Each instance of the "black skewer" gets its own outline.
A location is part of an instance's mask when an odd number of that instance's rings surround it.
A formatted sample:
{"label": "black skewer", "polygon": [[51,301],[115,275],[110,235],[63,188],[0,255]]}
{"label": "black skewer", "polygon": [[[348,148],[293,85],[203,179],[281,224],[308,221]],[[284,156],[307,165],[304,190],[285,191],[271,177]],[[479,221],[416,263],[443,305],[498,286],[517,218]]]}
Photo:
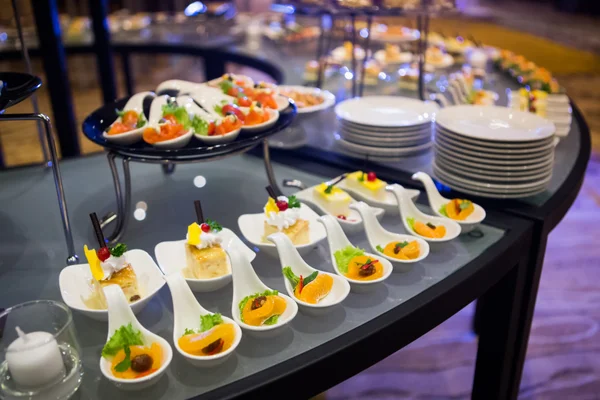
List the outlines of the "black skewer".
{"label": "black skewer", "polygon": [[270,186],[266,186],[265,190],[266,189],[270,197],[276,200],[277,200],[277,196],[275,192],[271,186],[269,185]]}
{"label": "black skewer", "polygon": [[204,221],[203,213],[200,200],[195,200],[194,203],[196,213],[198,224],[202,224],[206,221]]}
{"label": "black skewer", "polygon": [[100,248],[107,247],[101,227],[99,220],[95,212],[90,214],[89,214],[94,230]]}

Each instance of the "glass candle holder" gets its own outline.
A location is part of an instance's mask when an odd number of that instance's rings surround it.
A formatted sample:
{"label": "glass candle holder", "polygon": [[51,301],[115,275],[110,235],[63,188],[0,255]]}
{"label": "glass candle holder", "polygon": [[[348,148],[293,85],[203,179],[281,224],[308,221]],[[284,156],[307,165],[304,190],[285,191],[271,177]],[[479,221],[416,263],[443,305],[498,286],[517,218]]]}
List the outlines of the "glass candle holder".
{"label": "glass candle holder", "polygon": [[67,399],[75,393],[81,384],[83,373],[79,346],[71,312],[63,303],[47,300],[25,302],[0,312],[0,399],[49,399],[56,400]]}

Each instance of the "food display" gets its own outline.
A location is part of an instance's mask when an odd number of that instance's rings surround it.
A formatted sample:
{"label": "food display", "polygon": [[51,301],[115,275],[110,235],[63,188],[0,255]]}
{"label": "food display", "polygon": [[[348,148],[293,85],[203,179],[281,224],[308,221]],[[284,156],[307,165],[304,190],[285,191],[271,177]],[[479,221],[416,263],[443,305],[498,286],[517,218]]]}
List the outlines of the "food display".
{"label": "food display", "polygon": [[351,246],[338,250],[333,254],[336,262],[337,268],[344,276],[350,279],[362,281],[366,281],[375,280],[383,277],[384,269],[383,265],[376,258],[366,255],[362,249]]}
{"label": "food display", "polygon": [[422,236],[435,239],[444,238],[446,234],[446,227],[442,225],[435,225],[429,222],[424,224],[422,221],[417,221],[413,218],[406,218],[406,221],[413,231]]}
{"label": "food display", "polygon": [[293,289],[295,298],[310,304],[316,304],[329,294],[333,286],[333,279],[330,275],[316,271],[306,277],[298,276],[293,272],[291,267],[288,266],[283,269],[283,273],[290,283]]}
{"label": "food display", "polygon": [[222,239],[218,234],[222,229],[221,225],[215,221],[208,219],[200,224],[195,222],[189,225],[185,245],[185,249],[187,265],[183,270],[184,277],[194,279],[210,279],[219,277],[230,273],[230,268],[226,253],[221,247]]}
{"label": "food display", "polygon": [[[316,106],[322,104],[325,100],[323,96],[318,94],[300,91],[292,89],[285,89],[280,91],[281,95],[291,98],[296,104],[299,109]],[[318,70],[318,64],[317,67]]]}
{"label": "food display", "polygon": [[176,101],[171,101],[162,106],[162,114],[157,127],[147,127],[143,132],[143,140],[147,143],[154,144],[178,138],[186,134],[191,130],[199,134],[207,134],[214,130],[214,123],[198,115],[190,116],[186,108],[178,105]]}
{"label": "food display", "polygon": [[116,330],[102,350],[102,357],[111,362],[111,372],[115,378],[126,379],[137,379],[151,374],[158,370],[161,366],[163,361],[163,351],[159,343],[152,343],[148,346],[145,342],[141,332],[133,328],[131,324],[122,326]]}
{"label": "food display", "polygon": [[351,188],[370,198],[373,198],[380,201],[384,201],[387,196],[386,188],[387,182],[377,178],[376,174],[372,171],[367,173],[363,171],[356,171],[348,174],[345,183]]}
{"label": "food display", "polygon": [[182,335],[178,340],[179,347],[185,352],[191,355],[198,356],[213,356],[228,350],[233,344],[235,337],[235,327],[230,323],[225,323],[222,318],[221,314],[211,314],[203,315],[199,317],[200,324],[200,328],[187,327]]}
{"label": "food display", "polygon": [[518,55],[510,51],[502,49],[496,55],[494,62],[496,66],[502,70],[509,72],[513,76],[518,79],[519,83],[529,86],[533,90],[540,90],[552,94],[564,92],[557,81],[547,69],[538,66],[521,55]]}
{"label": "food display", "polygon": [[218,82],[218,86],[224,94],[236,98],[236,105],[244,107],[250,106],[255,101],[265,108],[278,109],[277,103],[274,97],[277,93],[275,86],[264,82],[255,83],[250,77],[240,75],[228,74],[224,74]]}
{"label": "food display", "polygon": [[147,120],[142,111],[139,115],[136,111],[132,110],[116,110],[118,118],[108,129],[106,132],[109,135],[117,135],[129,132],[133,130],[143,128],[147,124]]}
{"label": "food display", "polygon": [[142,298],[138,284],[138,280],[134,270],[128,261],[126,254],[127,248],[125,244],[120,243],[115,246],[110,248],[105,246],[97,250],[89,249],[87,245],[84,245],[84,252],[92,274],[92,278],[89,282],[90,288],[92,293],[89,297],[81,299],[88,308],[98,310],[107,310],[107,304],[102,290],[102,287],[115,284],[121,287],[129,303],[134,303]]}
{"label": "food display", "polygon": [[512,106],[519,110],[533,113],[543,117],[547,117],[548,105],[548,93],[541,90],[532,90],[530,91],[525,88],[521,88],[517,93],[517,96],[513,96],[510,100]]}
{"label": "food display", "polygon": [[459,36],[456,37],[450,37],[445,40],[445,48],[448,53],[455,55],[462,55],[468,50],[476,46],[471,40],[469,40]]}
{"label": "food display", "polygon": [[357,45],[354,47],[351,41],[345,41],[342,46],[338,47],[333,50],[331,54],[334,60],[341,62],[347,62],[352,60],[352,52],[354,48],[354,56],[355,60],[362,60],[365,56],[365,51],[361,47]]}
{"label": "food display", "polygon": [[453,57],[445,52],[441,48],[437,47],[430,47],[426,50],[425,57],[426,64],[432,67],[437,68],[443,68],[448,67],[452,65],[454,61]]}
{"label": "food display", "polygon": [[404,241],[397,241],[386,244],[385,246],[379,245],[376,247],[378,251],[390,257],[391,257],[403,260],[412,260],[418,258],[420,254],[420,247],[418,241],[410,241],[412,242]]}
{"label": "food display", "polygon": [[263,241],[267,241],[266,237],[277,232],[281,232],[288,236],[294,245],[303,245],[309,243],[310,239],[309,234],[309,222],[300,217],[300,208],[301,204],[295,196],[275,196],[269,186],[269,198],[264,208],[264,212],[265,216]]}
{"label": "food display", "polygon": [[336,186],[341,180],[346,178],[345,175],[333,182],[324,182],[314,187],[314,192],[321,205],[326,211],[340,219],[346,220],[350,212],[349,206],[352,200],[350,196],[343,190]]}
{"label": "food display", "polygon": [[453,199],[448,203],[441,206],[439,210],[440,214],[455,220],[464,221],[467,217],[473,213],[475,209],[473,204],[470,200],[460,199]]}
{"label": "food display", "polygon": [[279,318],[285,311],[287,307],[286,300],[280,296],[276,290],[266,290],[266,291],[247,296],[239,303],[240,318],[242,322],[252,326],[273,325],[277,323]]}
{"label": "food display", "polygon": [[365,73],[364,84],[368,86],[373,86],[377,85],[379,80],[379,76],[382,70],[380,65],[378,61],[371,59],[366,62],[365,67]]}
{"label": "food display", "polygon": [[416,65],[412,65],[407,68],[403,68],[399,69],[398,74],[398,85],[401,89],[412,90],[417,90],[418,88],[419,70]]}

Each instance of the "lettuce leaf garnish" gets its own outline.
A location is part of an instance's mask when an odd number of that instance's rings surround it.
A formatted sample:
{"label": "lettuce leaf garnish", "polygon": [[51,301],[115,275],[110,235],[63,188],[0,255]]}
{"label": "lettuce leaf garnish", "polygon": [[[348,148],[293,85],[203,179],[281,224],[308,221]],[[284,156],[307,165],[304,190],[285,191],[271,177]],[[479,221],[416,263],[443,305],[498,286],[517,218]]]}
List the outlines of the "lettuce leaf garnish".
{"label": "lettuce leaf garnish", "polygon": [[178,123],[183,125],[184,129],[188,130],[191,126],[192,122],[187,111],[184,107],[179,106],[174,103],[170,104],[166,104],[162,106],[163,117],[170,114],[174,116]]}
{"label": "lettuce leaf garnish", "polygon": [[376,248],[379,252],[384,253],[384,249],[381,245],[377,245]]}
{"label": "lettuce leaf garnish", "polygon": [[102,356],[105,357],[115,356],[118,352],[120,350],[130,346],[139,345],[144,345],[141,332],[134,329],[131,324],[123,326],[116,330],[102,350]]}
{"label": "lettuce leaf garnish", "polygon": [[195,133],[203,136],[207,136],[208,134],[209,122],[196,115],[194,115],[194,116],[190,123],[191,127],[194,131]]}
{"label": "lettuce leaf garnish", "polygon": [[438,211],[440,214],[446,217],[448,217],[448,215],[446,209],[446,205],[444,204],[442,205],[441,205]]}
{"label": "lettuce leaf garnish", "polygon": [[415,219],[410,217],[408,218],[406,218],[406,220],[408,224],[411,229],[412,230],[414,231],[415,230],[414,226],[415,222]]}
{"label": "lettuce leaf garnish", "polygon": [[216,313],[214,314],[210,314],[202,316],[200,318],[201,325],[200,332],[204,332],[209,330],[213,328],[213,327],[222,323],[223,323],[223,320],[221,314]]}
{"label": "lettuce leaf garnish", "polygon": [[281,315],[274,315],[272,316],[266,320],[265,320],[263,324],[266,325],[273,325],[277,323],[280,316]]}
{"label": "lettuce leaf garnish", "polygon": [[348,246],[340,250],[337,250],[334,255],[339,272],[346,273],[348,272],[348,266],[352,258],[359,256],[364,255],[364,250],[356,247]]}

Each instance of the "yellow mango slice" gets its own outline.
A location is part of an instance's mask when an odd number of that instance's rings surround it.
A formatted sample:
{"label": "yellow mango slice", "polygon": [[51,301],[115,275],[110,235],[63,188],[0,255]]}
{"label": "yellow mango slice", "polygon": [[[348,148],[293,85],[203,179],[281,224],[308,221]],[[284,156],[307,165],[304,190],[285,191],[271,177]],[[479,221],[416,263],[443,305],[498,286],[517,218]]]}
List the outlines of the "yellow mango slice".
{"label": "yellow mango slice", "polygon": [[95,250],[96,249],[89,249],[87,245],[84,245],[84,253],[89,264],[92,275],[95,279],[99,281],[104,278],[104,273],[101,267],[100,261]]}

